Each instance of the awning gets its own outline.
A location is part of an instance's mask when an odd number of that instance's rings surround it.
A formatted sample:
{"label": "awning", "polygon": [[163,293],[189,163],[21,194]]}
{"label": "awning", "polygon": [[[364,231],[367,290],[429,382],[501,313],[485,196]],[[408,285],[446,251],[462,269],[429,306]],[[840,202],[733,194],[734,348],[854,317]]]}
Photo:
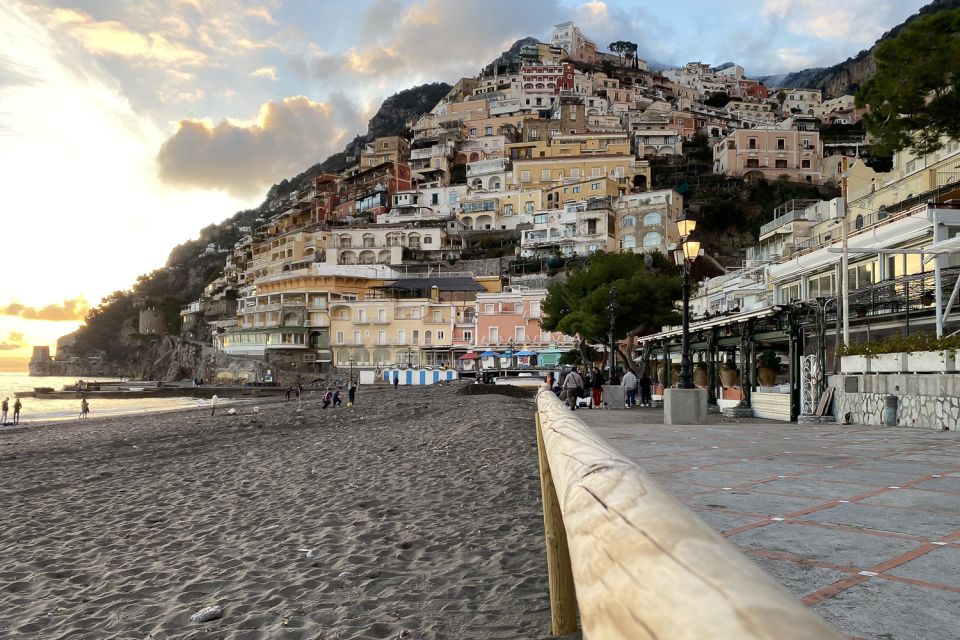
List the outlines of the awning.
{"label": "awning", "polygon": [[533,351],[527,350],[523,350],[519,352],[516,355],[520,357],[528,357],[537,355],[537,353]]}
{"label": "awning", "polygon": [[474,353],[470,352],[463,355],[458,358],[460,360],[471,360],[476,359],[480,356]]}
{"label": "awning", "polygon": [[482,352],[479,357],[483,358],[488,357],[499,357],[499,354],[490,350]]}

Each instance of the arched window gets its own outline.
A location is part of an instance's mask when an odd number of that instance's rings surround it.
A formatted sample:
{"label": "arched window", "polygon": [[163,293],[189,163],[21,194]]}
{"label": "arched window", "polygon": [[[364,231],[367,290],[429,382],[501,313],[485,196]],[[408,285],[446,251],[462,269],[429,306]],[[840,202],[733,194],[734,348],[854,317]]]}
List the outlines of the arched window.
{"label": "arched window", "polygon": [[643,238],[643,247],[659,247],[661,244],[661,234],[658,232],[650,232],[645,234]]}
{"label": "arched window", "polygon": [[636,223],[635,217],[631,215],[626,215],[622,220],[622,227],[634,227]]}
{"label": "arched window", "polygon": [[662,218],[661,214],[657,212],[653,212],[645,215],[643,219],[643,223],[645,226],[654,225],[658,225],[662,223]]}
{"label": "arched window", "polygon": [[856,219],[855,220],[855,228],[858,230],[863,228],[864,224],[864,220],[862,215],[857,215]]}
{"label": "arched window", "polygon": [[622,249],[627,250],[633,250],[636,246],[636,240],[634,235],[625,235],[622,240]]}

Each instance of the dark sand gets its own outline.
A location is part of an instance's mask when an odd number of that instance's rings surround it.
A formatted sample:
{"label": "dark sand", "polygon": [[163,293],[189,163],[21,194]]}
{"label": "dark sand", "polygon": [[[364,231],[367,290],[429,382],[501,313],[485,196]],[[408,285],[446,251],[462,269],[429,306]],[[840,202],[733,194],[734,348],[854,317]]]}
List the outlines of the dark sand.
{"label": "dark sand", "polygon": [[[309,639],[546,638],[549,633],[549,611],[532,400],[494,395],[457,394],[457,387],[439,388],[361,388],[358,407],[321,410],[318,401],[306,400],[299,421],[296,402],[239,407],[237,416],[184,412],[93,420],[35,428],[0,431],[0,638],[164,638]],[[224,605],[223,618],[207,623],[190,622],[190,615],[211,604]]]}

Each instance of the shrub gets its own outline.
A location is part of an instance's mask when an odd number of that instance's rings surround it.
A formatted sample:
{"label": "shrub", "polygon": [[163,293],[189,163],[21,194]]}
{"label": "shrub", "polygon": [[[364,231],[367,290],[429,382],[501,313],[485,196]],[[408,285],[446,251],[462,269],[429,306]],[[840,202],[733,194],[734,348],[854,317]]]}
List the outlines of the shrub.
{"label": "shrub", "polygon": [[900,353],[924,351],[936,351],[960,349],[960,336],[951,336],[938,338],[933,334],[921,333],[908,336],[900,335],[892,335],[880,340],[851,345],[847,347],[841,346],[838,352],[840,356],[864,356],[870,358],[889,353]]}

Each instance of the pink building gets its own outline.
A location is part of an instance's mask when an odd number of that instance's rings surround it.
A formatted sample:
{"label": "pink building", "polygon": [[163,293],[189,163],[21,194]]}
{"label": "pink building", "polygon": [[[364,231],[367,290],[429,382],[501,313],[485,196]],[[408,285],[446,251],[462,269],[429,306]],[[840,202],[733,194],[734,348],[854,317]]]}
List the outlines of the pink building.
{"label": "pink building", "polygon": [[574,348],[574,338],[560,333],[543,331],[540,325],[542,315],[541,306],[547,292],[545,289],[531,289],[516,286],[504,288],[500,293],[477,293],[477,304],[475,345],[478,352],[489,350],[502,352],[512,347],[516,352],[525,349],[536,351],[550,350],[558,353]]}
{"label": "pink building", "polygon": [[714,145],[714,173],[732,176],[763,177],[773,181],[785,175],[792,182],[822,183],[823,147],[817,131],[806,131],[794,129],[757,128],[753,129],[737,129]]}

